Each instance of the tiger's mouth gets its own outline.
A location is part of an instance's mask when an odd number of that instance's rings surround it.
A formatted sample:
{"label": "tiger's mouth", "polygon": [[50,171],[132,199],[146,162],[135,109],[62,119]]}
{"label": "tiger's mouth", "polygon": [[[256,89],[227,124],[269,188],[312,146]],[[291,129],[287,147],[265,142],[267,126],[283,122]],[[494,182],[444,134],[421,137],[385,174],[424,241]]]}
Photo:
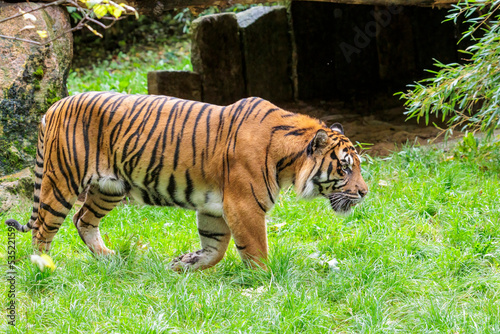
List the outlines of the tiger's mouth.
{"label": "tiger's mouth", "polygon": [[356,205],[363,201],[363,197],[359,196],[355,196],[342,192],[332,194],[325,196],[329,199],[332,209],[336,212],[342,214],[348,214],[352,209]]}

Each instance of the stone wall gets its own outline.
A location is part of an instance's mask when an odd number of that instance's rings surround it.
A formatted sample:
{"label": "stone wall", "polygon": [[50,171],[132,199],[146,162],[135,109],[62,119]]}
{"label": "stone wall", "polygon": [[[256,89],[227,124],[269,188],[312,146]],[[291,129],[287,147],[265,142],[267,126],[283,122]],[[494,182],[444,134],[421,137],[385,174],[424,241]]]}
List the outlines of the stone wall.
{"label": "stone wall", "polygon": [[[19,170],[24,167],[33,165],[35,156],[38,126],[41,117],[52,104],[63,97],[67,96],[66,81],[72,57],[72,34],[67,34],[48,45],[40,46],[20,41],[0,38],[0,176]],[[69,18],[66,10],[58,7],[49,7],[32,13],[36,18],[35,22],[27,22],[21,17],[0,24],[0,34],[26,39],[41,40],[35,30],[44,30],[48,32],[48,38],[52,38],[70,28]],[[0,3],[0,18],[6,18],[19,13],[21,9],[25,11],[41,6],[35,3]],[[23,30],[21,29],[30,23],[36,28]]]}
{"label": "stone wall", "polygon": [[289,101],[293,98],[292,79],[292,47],[286,8],[281,6],[274,7],[255,7],[237,14],[237,18],[244,61],[245,92],[247,96],[258,96],[273,102]]}

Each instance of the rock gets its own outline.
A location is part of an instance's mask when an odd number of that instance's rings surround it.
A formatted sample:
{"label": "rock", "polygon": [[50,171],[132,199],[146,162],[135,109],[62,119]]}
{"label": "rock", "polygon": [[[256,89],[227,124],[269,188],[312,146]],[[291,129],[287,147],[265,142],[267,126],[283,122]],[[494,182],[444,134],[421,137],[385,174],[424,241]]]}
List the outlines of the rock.
{"label": "rock", "polygon": [[244,68],[247,96],[258,96],[273,102],[289,101],[293,99],[292,80],[292,49],[286,8],[282,6],[274,7],[254,7],[237,14],[237,19],[240,30],[241,41],[244,58]]}
{"label": "rock", "polygon": [[[38,127],[41,115],[56,101],[67,96],[66,81],[72,57],[72,36],[69,32],[46,46],[40,46],[10,39],[0,38],[0,175],[4,175],[33,164],[35,156]],[[25,20],[21,17],[0,24],[0,34],[26,39],[42,41],[36,31],[47,31],[49,39],[57,36],[71,28],[67,11],[58,7],[49,7],[32,13],[36,19],[35,23],[31,20]],[[36,3],[6,3],[0,2],[0,18],[6,18],[18,14],[21,10],[26,11],[42,6]],[[22,30],[26,25],[34,25],[35,28]]]}
{"label": "rock", "polygon": [[34,188],[34,175],[29,168],[25,168],[20,172],[0,178],[0,213],[7,211],[12,207],[19,204],[19,203],[28,201],[32,199]]}
{"label": "rock", "polygon": [[154,95],[163,95],[176,97],[189,100],[202,101],[202,91],[200,75],[196,73],[187,71],[153,71],[148,73],[148,93]]}
{"label": "rock", "polygon": [[192,43],[191,58],[194,72],[199,73],[202,81],[203,93],[203,100],[207,102],[222,105],[230,104],[246,96],[243,73],[242,51],[240,45],[239,31],[235,13],[224,13],[222,14],[208,15],[196,19],[192,24]]}

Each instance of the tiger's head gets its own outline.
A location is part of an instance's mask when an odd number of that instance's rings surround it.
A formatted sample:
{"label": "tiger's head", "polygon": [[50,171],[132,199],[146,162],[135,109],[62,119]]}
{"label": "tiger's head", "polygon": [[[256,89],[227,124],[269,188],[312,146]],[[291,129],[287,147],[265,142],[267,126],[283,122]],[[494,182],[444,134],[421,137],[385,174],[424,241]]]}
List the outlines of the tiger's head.
{"label": "tiger's head", "polygon": [[354,147],[348,138],[344,134],[342,124],[336,123],[329,128],[319,129],[307,147],[307,157],[302,168],[298,174],[296,182],[297,192],[302,198],[311,198],[319,196],[323,196],[329,199],[331,205],[334,211],[338,213],[348,213],[356,204],[360,203],[368,192],[368,187],[361,174],[360,159]]}

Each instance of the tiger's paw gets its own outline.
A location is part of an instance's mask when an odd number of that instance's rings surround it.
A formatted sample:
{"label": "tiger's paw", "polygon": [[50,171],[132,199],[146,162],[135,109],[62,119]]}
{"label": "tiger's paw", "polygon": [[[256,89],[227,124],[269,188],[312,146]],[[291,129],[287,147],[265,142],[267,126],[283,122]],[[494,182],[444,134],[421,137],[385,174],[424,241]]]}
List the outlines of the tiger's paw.
{"label": "tiger's paw", "polygon": [[202,270],[211,267],[217,263],[220,259],[215,253],[210,250],[203,249],[195,252],[187,253],[180,256],[174,259],[171,264],[171,269],[178,271],[184,271],[188,270],[191,271],[198,270]]}

